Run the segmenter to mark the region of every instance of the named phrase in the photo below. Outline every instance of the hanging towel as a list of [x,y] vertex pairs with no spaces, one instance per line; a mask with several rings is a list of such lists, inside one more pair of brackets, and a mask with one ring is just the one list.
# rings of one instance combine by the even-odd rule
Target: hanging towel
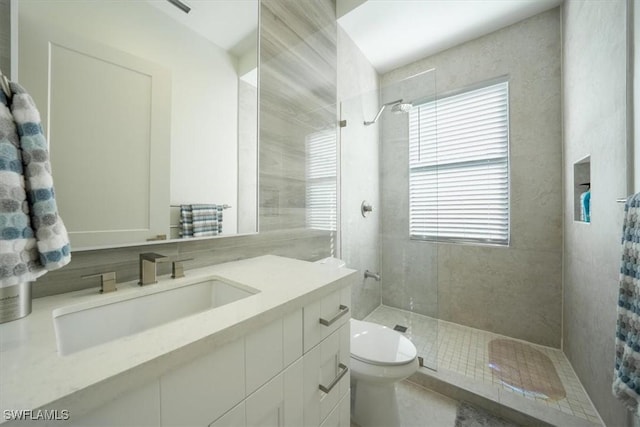
[[180,205],[180,237],[185,238],[193,237],[193,216],[192,212],[191,205],[186,205],[182,204],[184,205]]
[[33,100],[20,85],[10,83],[13,94],[11,103],[0,91],[0,267],[0,287],[4,287],[35,280],[48,271],[57,269],[67,264],[70,260],[70,249],[67,231],[57,211],[47,143],[42,131],[39,113]]
[[218,206],[214,204],[192,204],[191,207],[193,219],[193,237],[215,236],[219,233],[218,212]]
[[613,387],[613,394],[624,403],[626,407],[637,415],[640,401],[640,261],[640,192],[627,200],[625,204],[625,210],[622,239],[622,256],[620,274],[615,345],[615,363]]

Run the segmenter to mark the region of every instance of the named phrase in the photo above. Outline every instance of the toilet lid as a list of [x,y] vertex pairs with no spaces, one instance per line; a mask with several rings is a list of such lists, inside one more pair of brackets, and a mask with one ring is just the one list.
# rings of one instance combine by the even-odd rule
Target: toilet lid
[[408,339],[396,331],[377,324],[351,319],[351,356],[364,362],[379,365],[401,365],[406,364],[414,360],[417,355],[417,351],[413,343]]

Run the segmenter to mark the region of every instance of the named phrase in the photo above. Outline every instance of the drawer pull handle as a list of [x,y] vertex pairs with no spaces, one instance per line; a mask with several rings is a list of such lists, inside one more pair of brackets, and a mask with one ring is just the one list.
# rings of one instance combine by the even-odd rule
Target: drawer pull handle
[[344,376],[348,371],[348,367],[342,363],[339,363],[338,367],[341,369],[340,373],[338,374],[334,380],[330,383],[328,387],[325,387],[325,386],[321,384],[319,385],[319,389],[323,392],[328,394],[334,387]]
[[339,307],[340,310],[336,316],[329,320],[326,320],[322,318],[319,319],[319,323],[325,326],[329,326],[336,322],[337,320],[349,312],[349,307],[346,306],[341,304]]

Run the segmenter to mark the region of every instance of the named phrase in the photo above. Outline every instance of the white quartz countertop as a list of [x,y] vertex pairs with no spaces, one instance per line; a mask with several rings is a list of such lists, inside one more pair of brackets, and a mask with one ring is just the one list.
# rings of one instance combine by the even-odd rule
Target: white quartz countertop
[[[99,404],[99,400],[114,397],[135,383],[150,380],[175,367],[240,337],[264,324],[328,294],[351,284],[356,271],[270,255],[186,271],[186,278],[172,279],[168,276],[160,276],[158,284],[141,287],[134,282],[119,283],[117,292],[102,295],[95,288],[33,300],[32,313],[25,318],[0,325],[0,411],[43,408],[66,409],[81,413]],[[214,275],[225,280],[257,289],[259,293],[227,305],[193,315],[132,335],[63,356],[58,354],[52,312],[62,307],[87,307],[115,302],[159,289],[183,286]]]

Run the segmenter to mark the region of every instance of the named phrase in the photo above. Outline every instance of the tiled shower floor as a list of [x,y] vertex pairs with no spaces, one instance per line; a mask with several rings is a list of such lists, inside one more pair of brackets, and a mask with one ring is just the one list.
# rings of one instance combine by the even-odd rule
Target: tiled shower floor
[[424,366],[440,371],[450,371],[464,376],[473,382],[496,387],[518,394],[539,404],[559,410],[565,413],[597,423],[601,422],[593,406],[565,356],[560,350],[529,343],[489,332],[440,320],[385,306],[380,306],[364,319],[392,328],[397,325],[408,327],[405,334],[416,346],[419,356],[424,357]]

